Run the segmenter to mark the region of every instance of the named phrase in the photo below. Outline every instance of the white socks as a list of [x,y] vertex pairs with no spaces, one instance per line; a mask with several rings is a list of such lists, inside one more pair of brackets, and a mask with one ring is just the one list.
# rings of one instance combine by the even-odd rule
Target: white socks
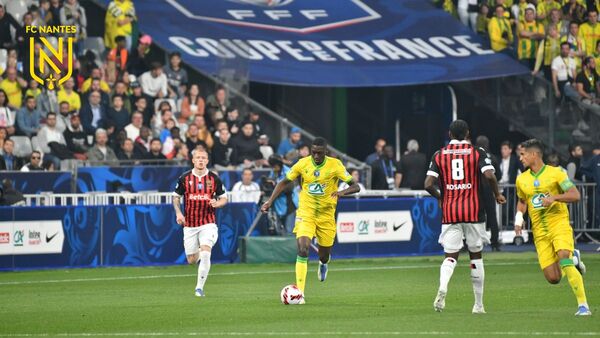
[[445,258],[445,259],[441,265],[440,270],[440,282],[439,291],[446,292],[447,292],[448,284],[452,276],[457,263],[455,259],[450,257]]
[[200,256],[198,266],[198,273],[196,289],[204,289],[204,285],[208,276],[211,265],[210,256],[211,258],[211,252],[207,251],[200,251]]
[[482,259],[471,260],[471,278],[475,299],[475,305],[483,306],[484,276],[485,278],[484,265]]

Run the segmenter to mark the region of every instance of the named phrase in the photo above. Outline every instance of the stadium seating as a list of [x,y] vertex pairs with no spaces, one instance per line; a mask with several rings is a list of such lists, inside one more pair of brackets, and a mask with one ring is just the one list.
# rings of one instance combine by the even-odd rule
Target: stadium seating
[[42,149],[38,136],[33,136],[31,139],[31,146],[32,150],[42,151]]
[[12,136],[11,138],[14,142],[14,152],[15,156],[23,158],[28,158],[31,154],[33,149],[32,148],[32,144],[30,139],[26,136]]
[[5,69],[6,67],[6,65],[8,53],[6,49],[0,49],[0,68]]
[[30,5],[30,1],[22,0],[8,0],[6,4],[6,8],[7,12],[12,14],[12,15],[16,20],[20,22],[23,15],[27,12],[29,4]]

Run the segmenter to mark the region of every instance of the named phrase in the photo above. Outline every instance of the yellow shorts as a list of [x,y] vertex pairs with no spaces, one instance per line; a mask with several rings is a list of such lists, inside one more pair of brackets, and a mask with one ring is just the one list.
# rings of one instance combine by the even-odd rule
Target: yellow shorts
[[335,218],[333,215],[326,217],[327,216],[313,217],[304,217],[301,215],[297,215],[293,232],[296,234],[296,238],[304,237],[308,237],[312,240],[315,236],[319,245],[325,247],[329,247],[333,246],[336,233],[336,227]]
[[534,241],[540,266],[542,270],[551,265],[559,261],[557,252],[561,250],[567,250],[572,253],[574,250],[574,244],[573,231],[570,225],[566,224],[567,225],[562,225],[551,231],[547,234],[542,236],[537,236],[534,233]]

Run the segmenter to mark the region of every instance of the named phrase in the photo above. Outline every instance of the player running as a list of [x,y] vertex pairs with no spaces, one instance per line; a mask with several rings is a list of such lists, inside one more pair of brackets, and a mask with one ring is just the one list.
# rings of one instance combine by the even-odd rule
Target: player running
[[471,313],[478,314],[485,313],[483,302],[484,278],[484,266],[482,258],[482,252],[484,244],[490,244],[485,228],[485,213],[480,195],[481,180],[481,172],[489,182],[497,203],[504,204],[506,199],[499,191],[490,157],[483,149],[473,147],[468,140],[470,135],[467,123],[461,119],[450,123],[449,132],[451,140],[448,145],[435,153],[431,161],[425,182],[425,189],[434,197],[438,199],[442,213],[442,225],[439,242],[444,248],[445,258],[440,267],[440,282],[438,292],[433,304],[435,311],[441,312],[445,307],[445,301],[448,285],[453,273],[465,238],[471,261],[471,279],[476,300]]
[[[208,159],[208,153],[203,150],[195,150],[193,154],[192,161],[194,165],[193,169],[182,174],[178,180],[174,193],[173,204],[175,210],[177,223],[183,226],[183,235],[184,247],[188,263],[198,265],[198,274],[195,295],[200,298],[205,296],[203,289],[208,276],[211,264],[210,260],[212,247],[216,244],[218,237],[218,229],[216,223],[215,209],[223,207],[227,204],[226,192],[221,181],[218,176],[207,169]],[[185,217],[180,208],[181,198],[184,198]]]
[[[338,159],[326,156],[327,150],[326,140],[322,138],[316,138],[313,142],[311,148],[311,155],[301,159],[292,167],[284,179],[278,183],[269,199],[260,207],[263,213],[267,212],[273,202],[286,188],[290,184],[300,177],[302,186],[294,231],[297,239],[296,286],[304,293],[310,243],[313,237],[317,237],[319,258],[318,278],[321,282],[326,280],[331,251],[336,233],[335,213],[338,197],[358,192],[360,188]],[[337,191],[339,180],[346,182],[349,186],[346,190]]]
[[559,283],[563,274],[567,276],[568,281],[576,297],[578,304],[577,316],[590,316],[591,312],[587,303],[582,275],[585,271],[585,266],[582,261],[578,250],[574,249],[573,231],[569,219],[569,212],[565,203],[573,203],[580,200],[580,193],[564,172],[559,168],[545,165],[543,161],[543,145],[538,139],[532,139],[523,143],[523,149],[520,155],[520,161],[529,169],[518,176],[516,182],[516,187],[518,199],[515,221],[515,231],[517,235],[521,235],[524,219],[523,214],[528,211],[531,221],[534,240],[540,266],[548,282],[552,284]]

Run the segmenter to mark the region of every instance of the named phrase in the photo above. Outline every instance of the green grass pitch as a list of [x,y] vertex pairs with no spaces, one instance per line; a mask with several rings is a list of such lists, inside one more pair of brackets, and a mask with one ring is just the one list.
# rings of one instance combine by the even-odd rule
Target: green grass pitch
[[593,316],[585,318],[575,317],[576,301],[565,279],[558,285],[550,285],[544,279],[533,253],[490,253],[485,255],[486,273],[484,301],[487,315],[472,315],[473,296],[468,267],[468,260],[462,257],[451,281],[444,313],[435,313],[431,305],[437,290],[440,257],[408,257],[383,259],[333,260],[327,281],[322,283],[317,280],[316,261],[310,261],[305,305],[285,306],[279,302],[281,287],[294,282],[294,264],[229,265],[213,264],[205,290],[207,298],[193,297],[197,269],[191,266],[79,269],[0,273],[0,336],[180,336],[288,336],[339,337],[357,336],[482,337],[504,336],[517,337],[600,336],[600,254],[587,253],[583,257],[589,272],[584,276],[586,289]]

